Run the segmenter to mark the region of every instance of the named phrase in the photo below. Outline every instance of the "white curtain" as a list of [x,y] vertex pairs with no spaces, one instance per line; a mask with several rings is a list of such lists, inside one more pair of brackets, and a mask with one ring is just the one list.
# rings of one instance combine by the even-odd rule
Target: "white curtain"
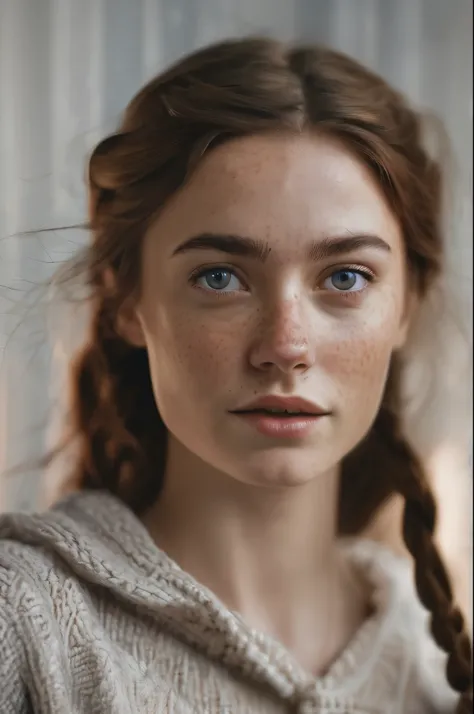
[[[64,366],[71,348],[82,336],[81,315],[56,308],[53,316],[61,315],[59,339],[52,340],[44,309],[50,293],[43,285],[55,268],[87,238],[78,230],[61,229],[85,220],[84,168],[89,150],[104,133],[111,129],[128,100],[147,79],[184,53],[216,39],[248,33],[267,33],[283,38],[326,43],[344,50],[377,70],[410,96],[414,103],[439,115],[449,132],[455,159],[451,172],[452,218],[448,228],[448,247],[451,269],[450,286],[458,297],[457,318],[469,332],[471,309],[472,261],[472,10],[470,0],[238,0],[91,0],[0,0],[0,472],[42,456],[47,446],[54,400],[63,389]],[[457,442],[451,427],[448,441],[439,442],[438,461],[455,485],[459,470],[466,474],[468,443],[464,426],[471,421],[465,396],[471,384],[458,384]],[[0,508],[34,508],[46,486],[34,464],[0,480]],[[440,413],[435,433],[442,433]],[[459,504],[451,494],[452,510]]]

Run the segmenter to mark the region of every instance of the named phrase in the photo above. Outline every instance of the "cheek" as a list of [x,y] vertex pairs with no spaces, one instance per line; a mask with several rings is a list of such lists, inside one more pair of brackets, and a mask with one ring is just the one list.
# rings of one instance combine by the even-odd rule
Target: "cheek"
[[392,350],[392,345],[391,341],[378,336],[356,334],[340,340],[338,344],[334,346],[331,358],[328,362],[329,367],[332,363],[334,368],[341,377],[356,378],[367,380],[379,373],[385,373],[386,364],[390,357]]
[[182,311],[176,309],[159,315],[155,315],[155,319],[149,322],[147,331],[149,351],[151,359],[151,368],[156,374],[156,380],[160,387],[180,394],[186,390],[209,394],[210,387],[228,382],[231,374],[235,374],[236,365],[241,363],[242,340],[238,337],[242,335],[241,329],[236,330],[233,321],[216,320],[214,316],[189,316],[189,310]]
[[[185,367],[191,379],[195,378],[200,382],[212,380],[213,384],[218,377],[222,378],[232,367],[238,356],[237,346],[231,330],[227,326],[220,329],[209,330],[208,325],[204,322],[199,322],[189,327],[186,337],[187,346]],[[178,347],[178,355],[181,338],[178,334],[175,340]]]
[[352,407],[359,416],[365,409],[376,409],[382,395],[393,350],[393,342],[392,335],[385,332],[383,328],[374,329],[370,326],[361,327],[359,329],[351,331],[340,339],[333,347],[330,355],[328,352],[325,368],[330,375],[335,386],[342,409]]
[[372,412],[376,410],[382,396],[392,355],[398,340],[403,306],[401,296],[398,291],[387,288],[373,293],[367,302],[349,316],[347,323],[339,323],[337,340],[331,341],[330,349],[326,354],[325,370],[330,374],[337,391],[340,404],[351,408],[357,414]]

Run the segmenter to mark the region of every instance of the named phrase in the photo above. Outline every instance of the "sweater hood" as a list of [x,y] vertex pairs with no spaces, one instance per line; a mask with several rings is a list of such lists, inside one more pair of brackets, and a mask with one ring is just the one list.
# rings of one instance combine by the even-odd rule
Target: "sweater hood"
[[[110,494],[102,492],[81,492],[68,497],[43,514],[7,514],[0,517],[0,538],[37,549],[48,559],[69,569],[81,582],[104,588],[117,600],[131,605],[144,615],[151,617],[174,635],[240,675],[270,689],[282,700],[293,702],[311,690],[322,706],[338,706],[341,701],[348,702],[356,692],[360,706],[360,692],[374,676],[374,668],[378,667],[377,678],[387,702],[394,699],[404,675],[400,653],[413,650],[411,660],[420,662],[421,674],[427,691],[439,691],[440,653],[425,633],[427,616],[416,598],[410,565],[374,542],[360,540],[347,545],[348,556],[372,585],[374,613],[361,627],[349,645],[325,676],[316,679],[302,668],[286,649],[268,636],[249,627],[237,613],[232,612],[208,589],[183,570],[155,545],[144,526],[128,508]],[[452,707],[452,693],[443,686],[440,696],[447,712]]]

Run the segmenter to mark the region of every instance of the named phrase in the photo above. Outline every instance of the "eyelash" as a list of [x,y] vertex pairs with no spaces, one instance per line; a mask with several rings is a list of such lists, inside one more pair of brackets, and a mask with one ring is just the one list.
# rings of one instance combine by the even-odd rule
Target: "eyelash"
[[189,281],[192,286],[197,289],[211,294],[219,299],[227,298],[234,295],[237,291],[231,291],[225,292],[211,289],[207,290],[197,285],[197,281],[207,273],[221,270],[230,273],[236,277],[242,284],[246,286],[246,283],[235,268],[224,264],[220,264],[203,267],[202,266],[193,271],[189,277]]
[[[345,300],[356,300],[367,288],[372,283],[376,280],[376,275],[366,267],[359,265],[346,264],[339,266],[332,266],[326,272],[323,282],[328,278],[337,273],[346,271],[356,273],[360,275],[366,280],[368,284],[359,290],[353,291],[340,291],[336,290],[327,292]],[[191,273],[189,280],[190,284],[197,289],[210,293],[219,299],[223,299],[233,296],[237,291],[230,291],[226,292],[212,289],[206,290],[197,285],[197,281],[207,273],[211,271],[216,271],[220,270],[228,272],[237,277],[240,282],[246,285],[245,281],[241,278],[235,268],[224,264],[202,267],[200,267]]]
[[327,271],[323,281],[335,274],[346,271],[355,273],[363,277],[368,283],[361,289],[353,291],[340,291],[336,290],[332,291],[327,291],[330,295],[337,296],[337,300],[341,298],[347,301],[356,301],[366,291],[370,284],[376,280],[376,276],[374,272],[369,269],[365,266],[354,264],[345,264],[347,265],[333,266]]

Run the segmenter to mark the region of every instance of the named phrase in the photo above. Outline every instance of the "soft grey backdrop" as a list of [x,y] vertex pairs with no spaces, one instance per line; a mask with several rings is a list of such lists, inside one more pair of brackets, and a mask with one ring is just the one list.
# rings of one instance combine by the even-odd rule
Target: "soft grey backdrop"
[[[429,108],[442,118],[450,135],[455,157],[452,190],[453,206],[448,238],[453,285],[460,299],[459,319],[467,325],[470,321],[472,273],[472,5],[468,0],[209,0],[0,0],[0,357],[0,472],[20,461],[41,456],[51,435],[51,403],[63,389],[62,371],[72,343],[81,337],[81,315],[61,312],[60,340],[47,337],[45,314],[34,305],[45,296],[36,288],[84,238],[79,231],[62,231],[59,227],[81,222],[85,217],[84,171],[86,155],[95,142],[114,125],[121,110],[144,81],[180,55],[210,41],[227,36],[263,32],[283,38],[326,42],[351,54],[381,72],[422,107]],[[0,480],[0,510],[11,507],[30,508],[37,504],[41,483],[36,469],[24,469],[21,475]],[[53,230],[34,235],[19,235],[48,228]]]

